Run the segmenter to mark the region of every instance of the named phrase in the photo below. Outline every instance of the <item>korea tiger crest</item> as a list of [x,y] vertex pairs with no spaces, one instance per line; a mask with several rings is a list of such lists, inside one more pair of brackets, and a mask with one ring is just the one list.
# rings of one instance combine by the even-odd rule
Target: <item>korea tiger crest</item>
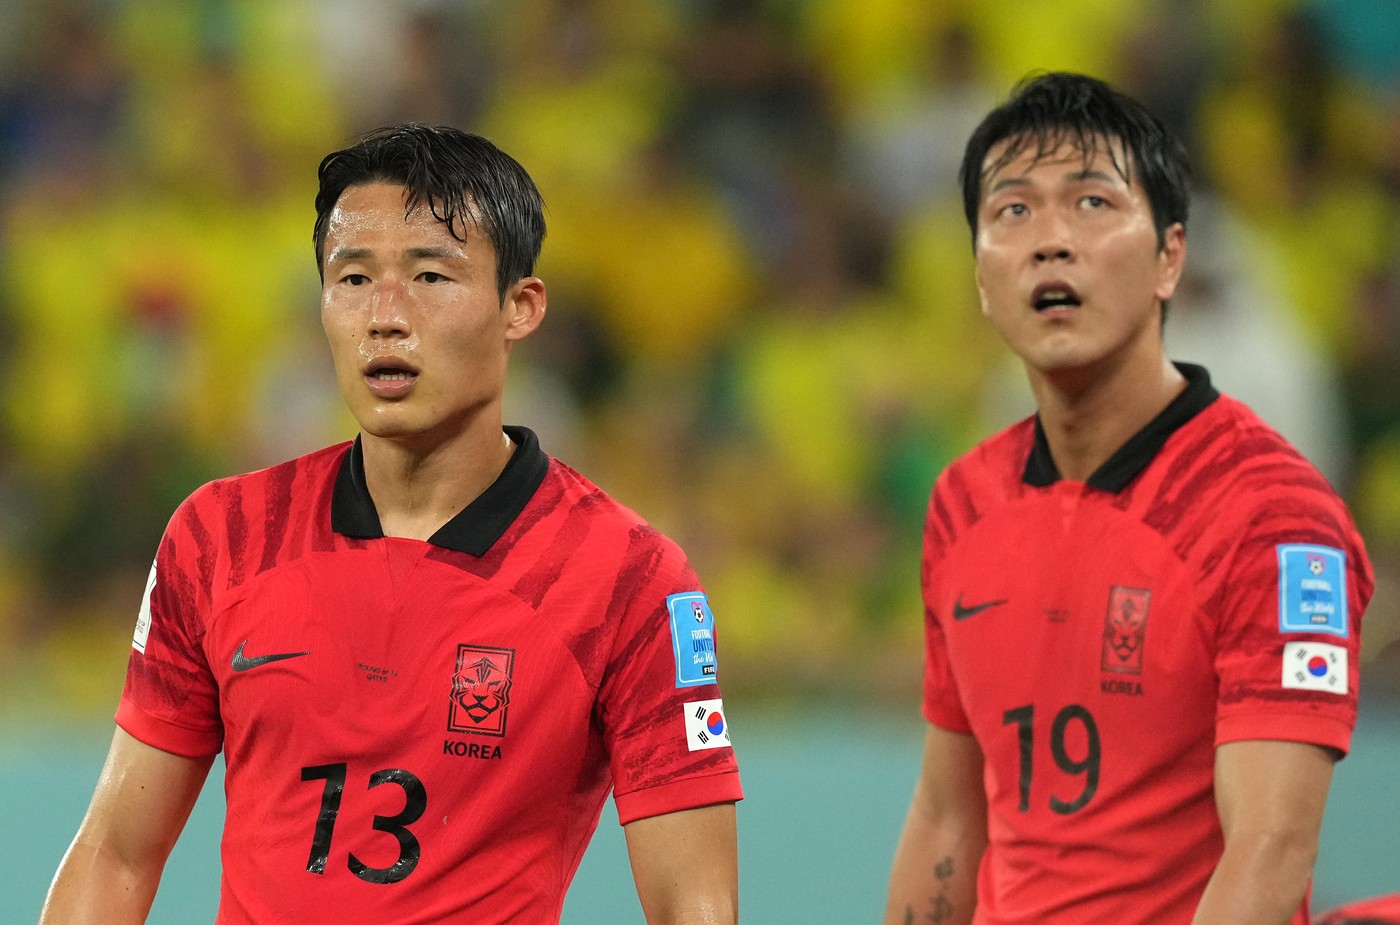
[[507,648],[461,644],[458,648],[455,670],[452,679],[448,730],[460,733],[503,737],[506,732],[506,722],[510,698],[515,650]]
[[1103,635],[1101,666],[1104,671],[1126,674],[1141,674],[1150,595],[1150,590],[1113,586],[1110,591]]

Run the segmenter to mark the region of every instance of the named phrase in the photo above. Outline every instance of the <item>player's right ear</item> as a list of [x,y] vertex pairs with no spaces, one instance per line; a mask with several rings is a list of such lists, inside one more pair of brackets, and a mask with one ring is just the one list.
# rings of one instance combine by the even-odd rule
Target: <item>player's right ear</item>
[[509,313],[510,317],[506,331],[507,340],[513,341],[522,340],[534,331],[543,320],[547,309],[547,293],[545,285],[538,277],[524,277],[509,288],[503,301],[502,310]]

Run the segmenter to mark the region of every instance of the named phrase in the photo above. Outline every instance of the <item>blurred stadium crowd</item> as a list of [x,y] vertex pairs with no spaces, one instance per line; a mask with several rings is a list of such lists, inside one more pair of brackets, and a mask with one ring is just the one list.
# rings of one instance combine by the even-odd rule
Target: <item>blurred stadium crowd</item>
[[1312,458],[1353,505],[1377,564],[1380,585],[1364,644],[1375,681],[1400,676],[1400,604],[1393,590],[1400,548],[1400,7],[1391,0],[941,0],[89,0],[20,0],[0,7],[0,320],[8,334],[8,387],[0,395],[0,704],[96,714],[112,708],[144,579],[165,518],[197,484],[351,437],[320,338],[311,233],[316,163],[365,129],[400,119],[453,124],[490,136],[532,171],[550,208],[541,275],[550,287],[550,319],[516,354],[508,419],[536,427],[544,444],[683,543],[707,584],[722,626],[727,688],[825,692],[852,700],[916,697],[921,629],[917,582],[920,529],[928,487],[946,461],[1031,407],[1021,374],[980,319],[955,174],[964,139],[979,117],[1031,69],[1080,69],[1115,81],[1144,99],[1188,140],[1199,172],[1187,279],[1167,321],[1173,356],[1206,363],[1221,386],[1250,402]]

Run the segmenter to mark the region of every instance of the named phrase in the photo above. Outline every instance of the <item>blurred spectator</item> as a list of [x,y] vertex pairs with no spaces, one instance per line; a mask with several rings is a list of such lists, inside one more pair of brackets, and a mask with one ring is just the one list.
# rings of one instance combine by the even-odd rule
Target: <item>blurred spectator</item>
[[847,122],[850,169],[872,197],[881,214],[893,224],[900,224],[911,212],[931,199],[945,203],[955,196],[963,142],[995,101],[995,92],[985,76],[973,36],[961,23],[951,23],[936,35],[912,80],[879,95],[870,106],[853,112]]
[[0,87],[0,174],[4,187],[23,187],[33,183],[52,183],[54,192],[72,186],[83,188],[102,182],[125,133],[130,132],[129,76],[110,41],[110,18],[76,4],[54,3],[31,12],[27,21],[14,11],[19,39],[12,50],[18,61],[6,74],[14,83]]
[[1293,305],[1275,289],[1278,259],[1221,202],[1199,195],[1193,202],[1188,238],[1191,257],[1170,308],[1164,335],[1170,357],[1207,366],[1217,387],[1245,402],[1305,456],[1340,491],[1350,487],[1347,414],[1337,365],[1315,340],[1300,329]]
[[[0,410],[0,626],[57,653],[111,651],[139,596],[152,531],[199,479],[285,457],[351,431],[301,346],[320,339],[315,275],[307,267],[310,169],[320,152],[390,119],[456,123],[491,136],[531,165],[547,201],[550,240],[539,272],[551,283],[551,321],[519,356],[515,400],[550,450],[578,461],[706,564],[733,658],[811,683],[917,635],[918,514],[936,472],[988,427],[1029,410],[1023,375],[1005,375],[995,337],[981,315],[954,173],[967,127],[1001,89],[1031,69],[1072,68],[1119,80],[1193,139],[1201,187],[1186,279],[1167,323],[1168,345],[1255,405],[1351,498],[1381,573],[1400,574],[1400,57],[1393,54],[1400,17],[1390,0],[1053,0],[1027,5],[891,0],[454,0],[149,3],[138,0],[23,0],[0,7],[0,318],[11,332],[11,382]],[[1368,617],[1368,653],[1400,636],[1400,617],[1382,592]],[[887,670],[868,683],[910,692],[916,683]]]

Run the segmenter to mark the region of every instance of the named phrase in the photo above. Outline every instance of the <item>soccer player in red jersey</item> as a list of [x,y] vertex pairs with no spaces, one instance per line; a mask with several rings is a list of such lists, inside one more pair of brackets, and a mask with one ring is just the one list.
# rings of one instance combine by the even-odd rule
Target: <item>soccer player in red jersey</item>
[[323,285],[321,312],[341,391],[362,429],[356,441],[198,489],[175,513],[158,550],[138,621],[112,747],[90,808],[49,892],[42,923],[143,922],[164,865],[218,751],[226,755],[226,807],[219,923],[558,923],[566,890],[612,790],[648,923],[733,923],[738,915],[735,804],[742,794],[716,677],[713,612],[693,570],[676,545],[566,465],[545,455],[531,430],[503,425],[501,407],[508,356],[546,315],[546,286],[532,274],[545,230],[540,195],[521,166],[484,139],[450,129],[408,125],[378,131],[321,162],[314,243]]
[[1030,80],[983,121],[967,145],[961,173],[983,313],[1025,365],[1038,413],[983,442],[940,475],[928,506],[922,579],[926,632],[923,765],[892,868],[886,923],[1220,925],[1306,923],[1310,880],[1333,763],[1347,750],[1355,718],[1360,619],[1374,586],[1370,565],[1346,507],[1315,469],[1245,406],[1215,391],[1204,368],[1169,361],[1162,342],[1163,319],[1185,259],[1189,172],[1183,147],[1142,107],[1097,79],[1054,72]]

